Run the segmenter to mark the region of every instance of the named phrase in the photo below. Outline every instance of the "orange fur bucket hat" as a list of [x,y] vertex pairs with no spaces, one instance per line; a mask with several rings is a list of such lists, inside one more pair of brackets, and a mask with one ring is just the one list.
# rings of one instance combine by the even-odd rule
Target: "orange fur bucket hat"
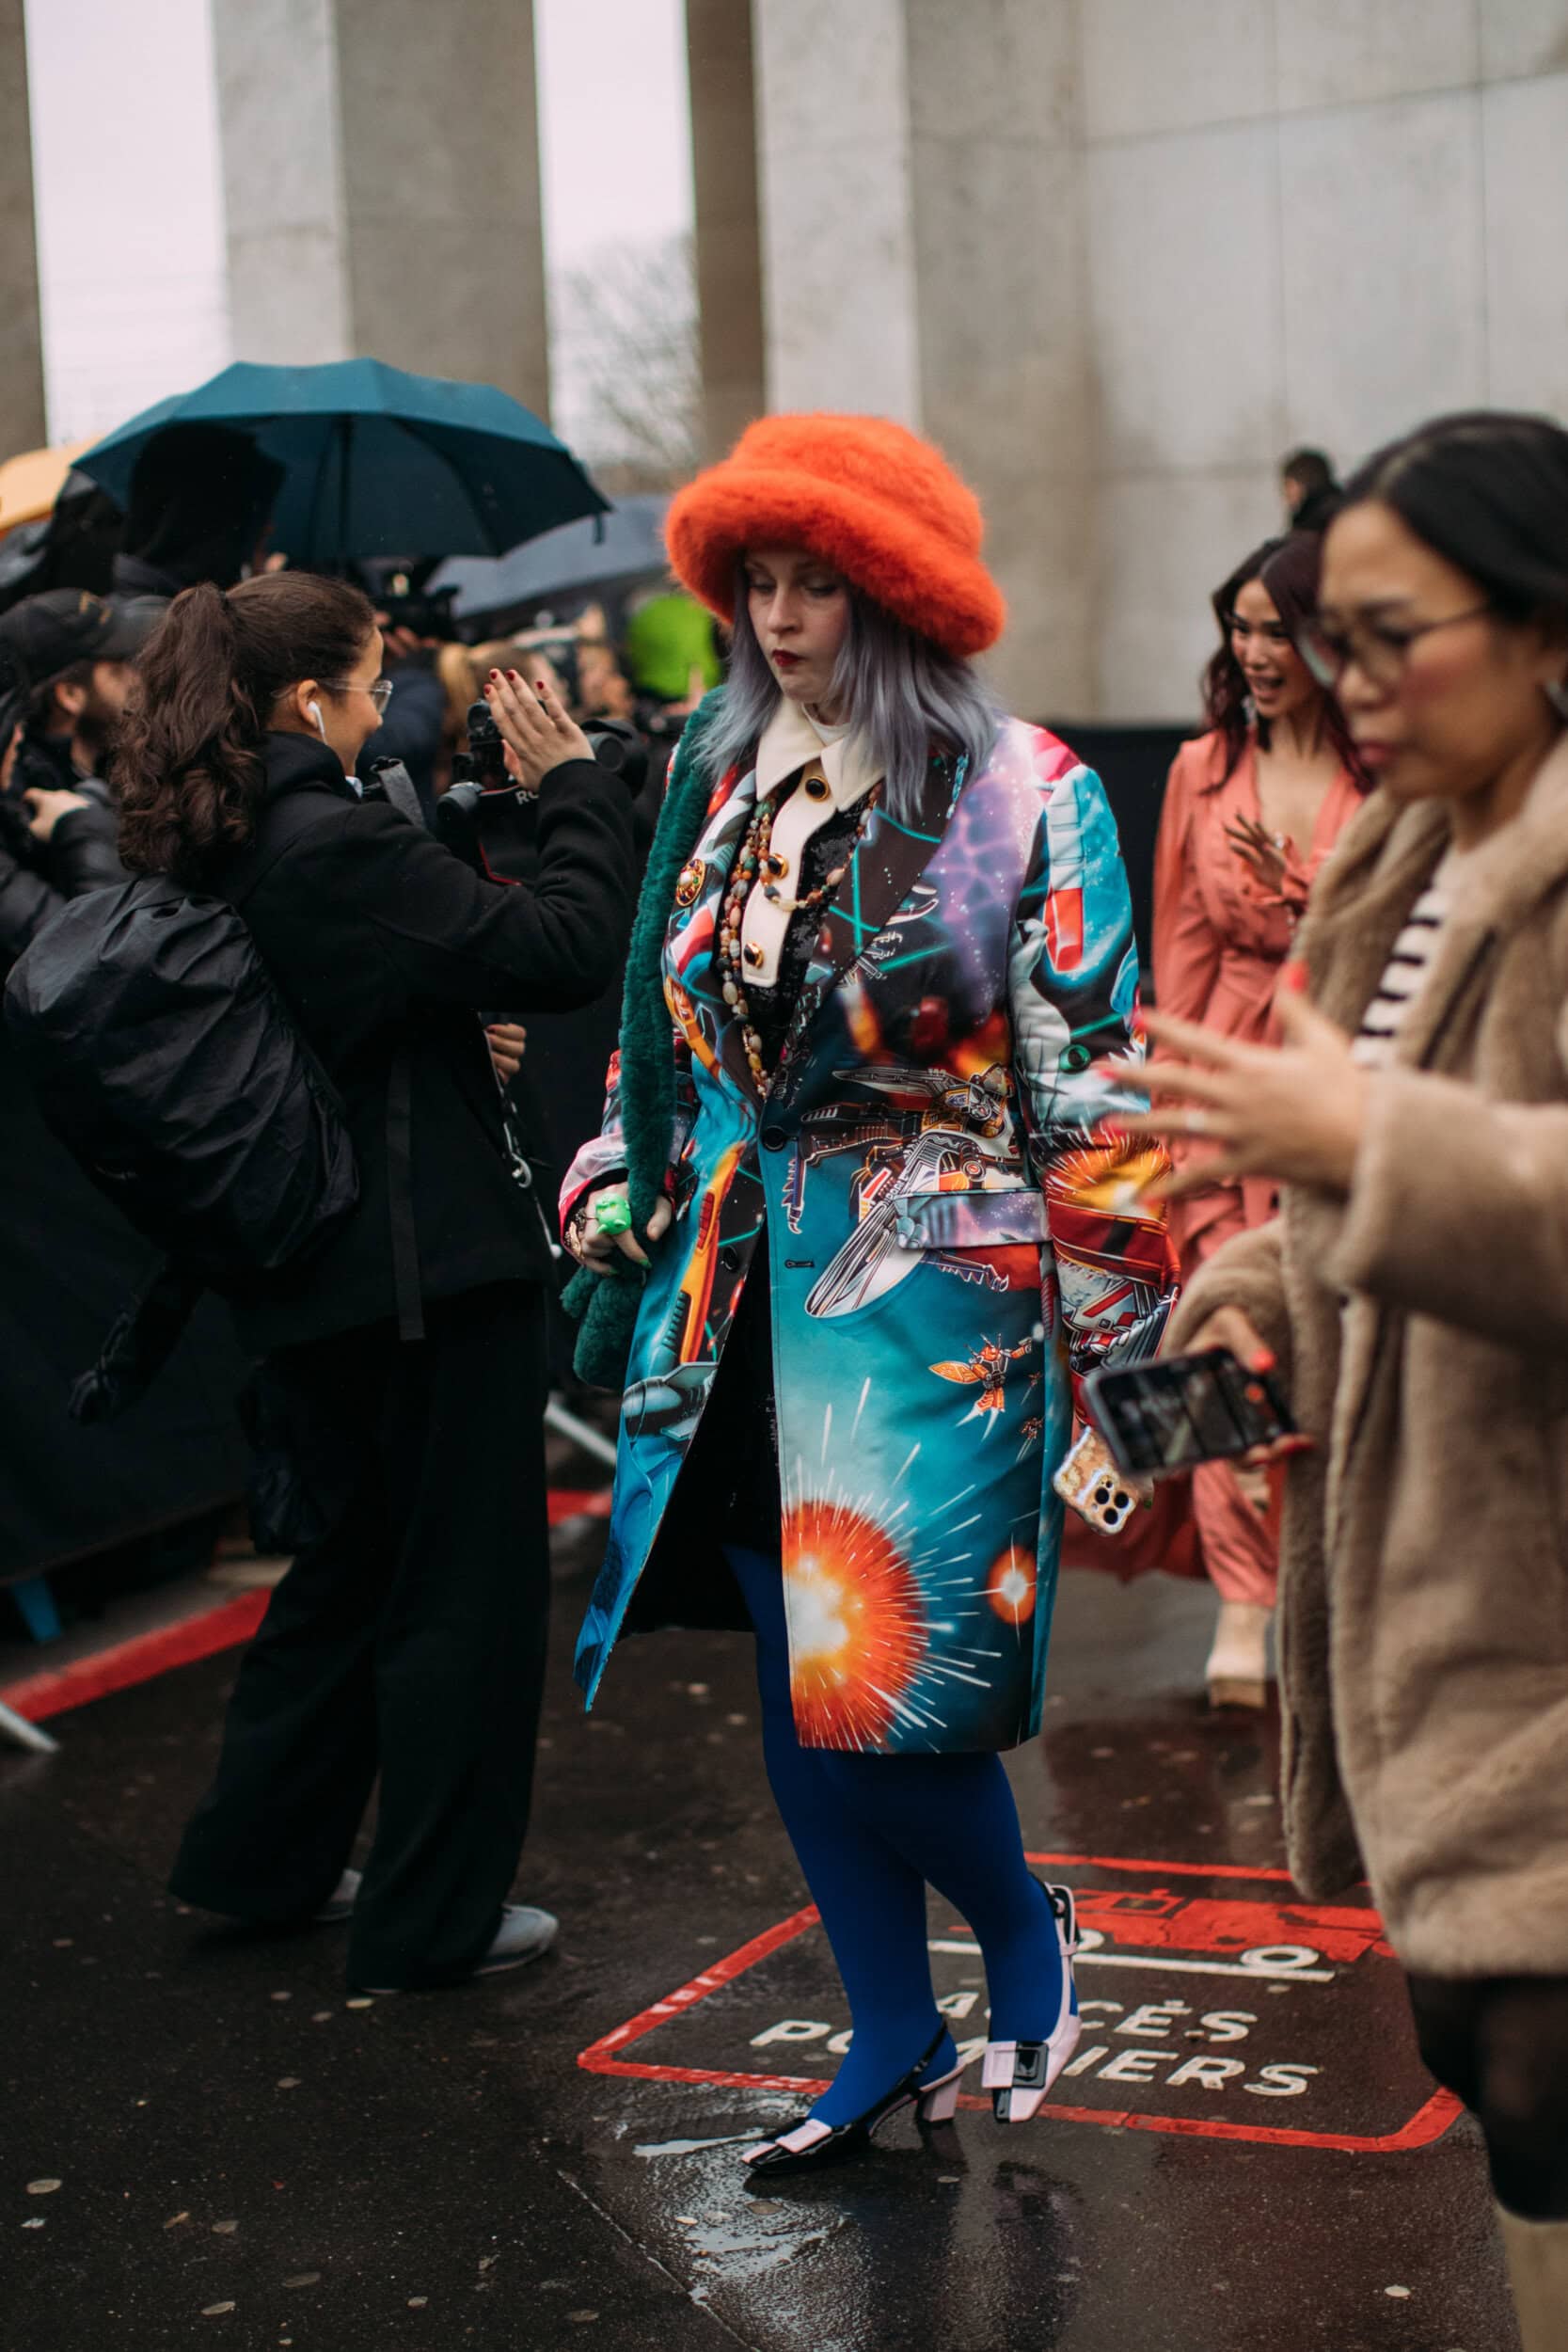
[[956,658],[976,655],[1000,636],[1006,618],[1005,599],[981,560],[983,524],[979,503],[936,448],[893,421],[866,416],[820,413],[767,417],[750,424],[727,458],[701,473],[673,499],[665,524],[672,566],[684,585],[726,622],[733,621],[736,565],[747,549],[798,548],[818,556],[882,608]]

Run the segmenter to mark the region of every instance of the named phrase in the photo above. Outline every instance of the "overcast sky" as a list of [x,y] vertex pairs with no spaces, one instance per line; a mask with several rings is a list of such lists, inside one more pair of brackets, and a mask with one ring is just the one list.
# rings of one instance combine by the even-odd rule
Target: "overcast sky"
[[[223,228],[206,0],[25,0],[46,367],[52,438],[72,438],[103,431],[152,401],[201,380],[229,358],[223,273]],[[553,268],[631,234],[656,241],[689,224],[691,203],[682,0],[536,0],[546,252]]]

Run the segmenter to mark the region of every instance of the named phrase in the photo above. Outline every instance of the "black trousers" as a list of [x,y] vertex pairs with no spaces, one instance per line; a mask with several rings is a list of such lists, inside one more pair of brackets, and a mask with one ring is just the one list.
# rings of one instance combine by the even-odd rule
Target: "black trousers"
[[1514,1977],[1461,1981],[1411,1975],[1408,1985],[1421,2055],[1428,2070],[1475,2115],[1483,2130],[1495,2197],[1508,2212],[1536,2221],[1568,2221],[1568,1979]]
[[188,1825],[171,1879],[177,1898],[261,1925],[307,1918],[335,1888],[379,1773],[378,1820],[348,1943],[351,1982],[404,1987],[442,1983],[467,1971],[494,1935],[516,1867],[528,1822],[546,1656],[549,1581],[543,1422],[546,1391],[544,1293],[530,1285],[506,1282],[426,1307],[427,1338],[402,1344],[389,1325],[354,1331],[274,1357],[266,1369],[302,1449],[326,1470],[325,1531],[295,1556],[240,1668],[214,1783]]

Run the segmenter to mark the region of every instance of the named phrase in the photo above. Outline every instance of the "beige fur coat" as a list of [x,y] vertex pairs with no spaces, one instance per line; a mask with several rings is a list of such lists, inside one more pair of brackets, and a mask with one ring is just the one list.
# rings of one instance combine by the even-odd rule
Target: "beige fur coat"
[[[1521,817],[1465,864],[1424,991],[1411,1009],[1392,1070],[1373,1076],[1369,1120],[1348,1202],[1288,1187],[1278,1218],[1219,1251],[1183,1296],[1169,1343],[1182,1346],[1213,1306],[1240,1304],[1275,1348],[1299,1423],[1320,1441],[1290,1470],[1283,1541],[1280,1623],[1285,1817],[1291,1870],[1306,1894],[1324,1899],[1366,1871],[1398,1954],[1412,1968],[1447,1977],[1568,1972],[1568,740],[1544,767]],[[1378,792],[1348,830],[1321,877],[1300,941],[1317,1005],[1353,1032],[1378,985],[1394,940],[1449,844],[1440,804],[1398,805]]]

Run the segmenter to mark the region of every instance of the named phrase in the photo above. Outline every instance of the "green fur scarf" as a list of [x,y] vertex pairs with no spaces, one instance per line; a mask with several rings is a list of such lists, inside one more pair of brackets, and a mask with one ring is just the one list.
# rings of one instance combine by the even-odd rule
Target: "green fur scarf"
[[[663,993],[662,952],[677,881],[703,831],[713,783],[700,758],[701,740],[721,700],[722,688],[709,693],[688,723],[676,750],[641,892],[626,971],[620,1037],[621,1070],[620,1099],[633,1228],[645,1248],[648,1220],[663,1193],[674,1127],[675,1097],[670,1016]],[[624,1386],[644,1276],[629,1260],[618,1257],[610,1276],[580,1267],[563,1293],[562,1306],[579,1327],[574,1359],[577,1375],[588,1384],[620,1391]]]

